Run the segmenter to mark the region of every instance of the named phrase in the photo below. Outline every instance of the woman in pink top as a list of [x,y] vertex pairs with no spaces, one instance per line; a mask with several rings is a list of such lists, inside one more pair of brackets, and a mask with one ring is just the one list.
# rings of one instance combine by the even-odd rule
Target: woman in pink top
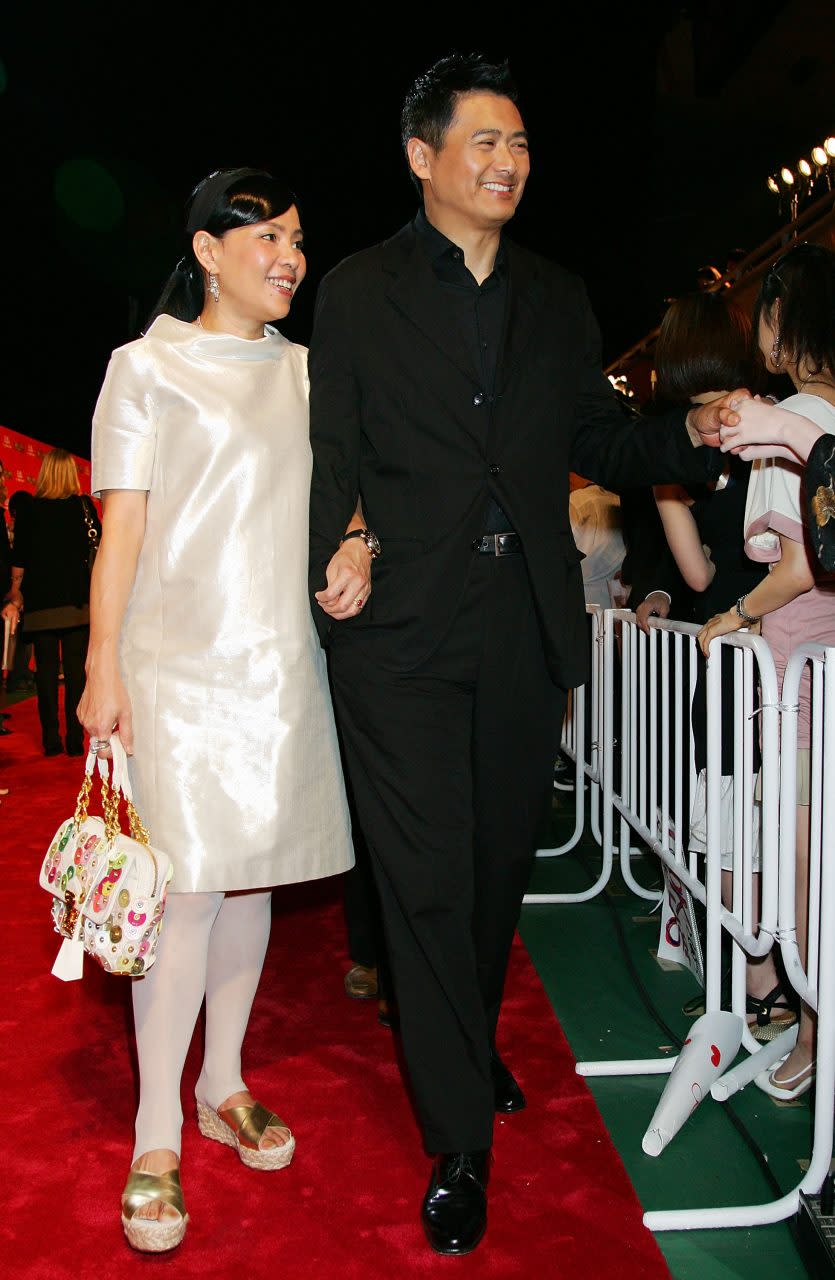
[[[746,507],[745,536],[747,555],[771,566],[767,578],[727,610],[711,619],[698,636],[706,655],[712,638],[762,621],[762,633],[769,644],[781,680],[789,654],[803,640],[835,645],[835,586],[819,579],[819,567],[805,539],[800,464],[787,457],[758,457],[754,464]],[[770,373],[787,373],[797,392],[780,406],[817,424],[824,432],[835,433],[835,253],[821,245],[800,244],[789,250],[776,262],[763,281],[757,305],[759,345]],[[797,884],[796,888],[797,938],[802,955],[806,948],[808,901],[810,696],[808,672],[801,686],[798,734]],[[770,1094],[781,1099],[796,1098],[810,1088],[814,1075],[815,1018],[811,1010],[803,1005],[797,1045],[760,1083]]]

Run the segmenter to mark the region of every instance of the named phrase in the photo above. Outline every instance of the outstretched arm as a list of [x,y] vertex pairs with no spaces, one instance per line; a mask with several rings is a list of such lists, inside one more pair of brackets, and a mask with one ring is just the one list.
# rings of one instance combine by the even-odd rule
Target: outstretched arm
[[722,464],[718,450],[702,448],[698,445],[719,443],[720,411],[726,399],[695,407],[686,412],[682,409],[652,420],[629,420],[622,413],[610,384],[602,373],[600,333],[583,287],[578,281],[577,322],[583,333],[583,355],[579,366],[570,465],[571,470],[608,488],[640,487],[655,483],[702,483],[720,473]]

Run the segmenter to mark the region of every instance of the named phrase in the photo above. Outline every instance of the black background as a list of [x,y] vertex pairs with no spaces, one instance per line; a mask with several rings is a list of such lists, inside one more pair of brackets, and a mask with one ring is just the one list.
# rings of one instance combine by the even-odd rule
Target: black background
[[[284,330],[294,340],[307,342],[317,281],[343,256],[392,233],[413,214],[416,200],[399,148],[398,121],[402,97],[412,79],[436,58],[454,49],[510,58],[531,140],[532,175],[511,235],[584,275],[604,334],[604,354],[610,359],[660,321],[665,296],[694,288],[697,268],[708,261],[722,268],[732,248],[752,248],[779,227],[776,202],[765,188],[766,175],[835,131],[832,61],[835,9],[831,0],[683,5],[653,2],[628,11],[593,1],[577,9],[470,9],[354,9],[337,24],[323,9],[243,5],[222,10],[138,7],[19,12],[0,31],[3,267],[1,424],[87,454],[91,413],[111,348],[136,336],[166,275],[179,255],[183,204],[195,182],[213,168],[252,163],[282,174],[298,193],[308,252],[308,276]],[[62,194],[75,174],[72,214]]]

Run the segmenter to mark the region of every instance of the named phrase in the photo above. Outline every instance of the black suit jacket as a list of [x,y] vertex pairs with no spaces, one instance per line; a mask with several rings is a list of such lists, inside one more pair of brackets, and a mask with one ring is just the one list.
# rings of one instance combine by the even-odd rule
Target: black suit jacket
[[4,601],[11,589],[11,570],[12,566],[11,551],[8,526],[6,522],[6,509],[0,506],[0,602]]
[[[581,279],[508,241],[509,295],[494,396],[487,395],[451,317],[423,246],[410,223],[391,239],[345,260],[321,282],[310,352],[312,475],[310,576],[312,592],[325,585],[325,569],[361,495],[366,521],[381,539],[382,555],[374,564],[370,602],[358,617],[332,626],[364,643],[384,667],[413,669],[435,649],[451,623],[471,565],[473,541],[481,535],[488,496],[493,493],[521,537],[551,674],[557,684],[569,688],[587,678],[588,648],[579,554],[570,531],[568,507],[570,469],[609,488],[667,481],[704,480],[714,469],[713,450],[694,449],[684,428],[682,412],[645,424],[626,421],[601,370],[599,334]],[[313,612],[324,641],[331,630],[330,621],[314,600]]]

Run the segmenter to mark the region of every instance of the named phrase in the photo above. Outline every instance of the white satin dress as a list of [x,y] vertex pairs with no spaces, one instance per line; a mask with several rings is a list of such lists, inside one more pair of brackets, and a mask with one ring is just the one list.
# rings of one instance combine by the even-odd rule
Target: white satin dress
[[207,331],[162,315],[142,338],[113,352],[93,423],[93,490],[147,490],[147,525],[121,638],[121,664],[133,711],[135,746],[130,771],[136,806],[155,843],[174,863],[173,892],[207,892],[251,889],[333,875],[354,864],[350,827],[324,659],[311,616],[307,585],[309,493],[312,459],[309,441],[307,351],[270,328],[255,342]]

